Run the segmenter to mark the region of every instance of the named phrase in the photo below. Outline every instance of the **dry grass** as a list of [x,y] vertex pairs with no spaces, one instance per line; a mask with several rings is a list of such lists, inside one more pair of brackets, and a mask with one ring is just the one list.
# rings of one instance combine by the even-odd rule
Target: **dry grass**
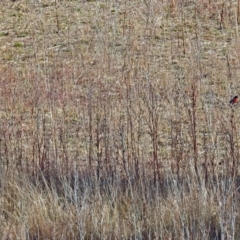
[[240,61],[239,20],[240,7],[238,1],[137,1],[69,1],[41,1],[21,0],[17,1],[1,1],[0,6],[0,151],[0,239],[225,239],[240,239],[239,170],[239,105],[231,107],[227,104],[231,97],[239,94]]

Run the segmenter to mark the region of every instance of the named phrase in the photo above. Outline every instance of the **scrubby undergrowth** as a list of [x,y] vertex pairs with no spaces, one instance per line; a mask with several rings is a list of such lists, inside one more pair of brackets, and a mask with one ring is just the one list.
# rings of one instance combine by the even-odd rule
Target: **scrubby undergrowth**
[[184,1],[38,1],[23,0],[19,1],[4,1],[0,3],[0,190],[0,239],[238,239],[240,226],[239,213],[239,105],[228,106],[229,99],[239,93],[239,55],[240,51],[239,32],[239,1]]

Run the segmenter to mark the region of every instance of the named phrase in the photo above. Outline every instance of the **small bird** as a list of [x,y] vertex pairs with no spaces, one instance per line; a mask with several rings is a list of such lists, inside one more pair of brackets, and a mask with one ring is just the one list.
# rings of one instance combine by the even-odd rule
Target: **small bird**
[[236,96],[232,98],[229,103],[233,105],[237,103],[239,100],[238,96]]

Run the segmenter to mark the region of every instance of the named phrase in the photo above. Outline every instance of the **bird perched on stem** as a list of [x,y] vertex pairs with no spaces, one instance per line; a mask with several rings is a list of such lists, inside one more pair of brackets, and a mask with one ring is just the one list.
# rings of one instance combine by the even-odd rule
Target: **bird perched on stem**
[[238,96],[236,96],[232,98],[229,103],[233,105],[237,103],[239,100]]

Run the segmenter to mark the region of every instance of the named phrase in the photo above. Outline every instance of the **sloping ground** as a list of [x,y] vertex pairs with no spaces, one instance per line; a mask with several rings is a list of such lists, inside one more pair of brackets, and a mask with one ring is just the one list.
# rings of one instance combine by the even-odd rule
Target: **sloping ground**
[[[11,202],[10,206],[2,204],[3,219],[7,222],[3,233],[7,236],[11,213],[17,222],[9,233],[23,231],[26,239],[80,238],[78,234],[86,239],[117,238],[121,239],[182,238],[219,239],[232,236],[237,229],[238,190],[239,136],[239,105],[231,107],[227,104],[231,97],[239,93],[239,57],[240,49],[238,24],[239,16],[238,2],[180,1],[75,1],[22,1],[0,2],[0,144],[3,202]],[[55,218],[46,210],[46,216],[37,215],[34,220],[29,218],[37,208],[21,191],[21,177],[28,175],[24,188],[42,206],[48,201],[47,196],[54,199],[49,209],[56,207]],[[72,229],[68,235],[59,230],[64,223],[57,221],[63,216],[69,220],[66,229]],[[18,222],[25,210],[29,211],[23,225]],[[19,204],[29,204],[32,208],[19,208]],[[8,183],[17,193],[16,197],[8,187]],[[93,197],[101,203],[87,202]],[[105,222],[101,216],[110,216]],[[83,210],[83,220],[78,218]],[[47,192],[41,196],[42,188]],[[112,217],[116,221],[111,225]],[[172,208],[180,210],[175,213]],[[39,180],[39,174],[44,180]]]
[[[167,2],[146,4],[137,1],[125,2],[116,2],[88,1],[80,3],[73,1],[66,1],[46,3],[40,2],[17,1],[2,3],[1,28],[1,108],[2,130],[2,159],[7,162],[23,165],[27,158],[31,166],[48,162],[72,164],[75,159],[78,165],[88,158],[91,162],[116,161],[123,162],[125,157],[131,163],[137,159],[145,162],[154,158],[154,161],[179,158],[183,160],[185,156],[174,156],[178,154],[191,156],[193,139],[192,128],[196,122],[195,131],[200,150],[197,154],[203,154],[205,147],[212,155],[217,135],[221,139],[227,130],[231,112],[226,104],[231,96],[237,94],[239,86],[238,79],[238,30],[236,11],[237,6],[231,5],[196,3],[189,1],[173,6]],[[182,153],[175,153],[178,147]],[[217,145],[222,148],[222,143]]]

